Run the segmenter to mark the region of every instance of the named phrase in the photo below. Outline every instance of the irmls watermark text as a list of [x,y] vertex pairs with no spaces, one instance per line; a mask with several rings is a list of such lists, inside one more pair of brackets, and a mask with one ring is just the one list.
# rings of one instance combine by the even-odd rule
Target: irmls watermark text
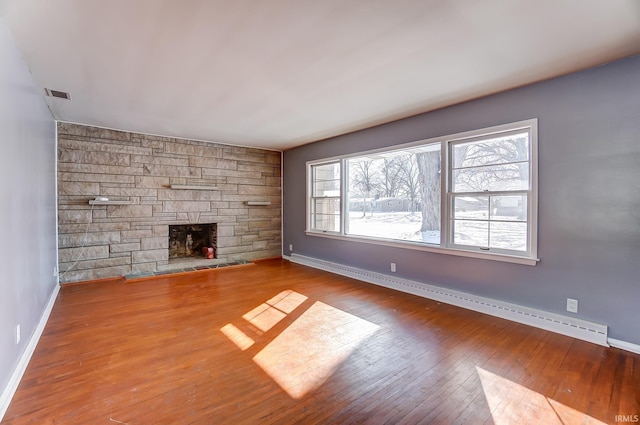
[[640,415],[636,414],[634,415],[615,415],[615,422],[636,423],[640,422]]

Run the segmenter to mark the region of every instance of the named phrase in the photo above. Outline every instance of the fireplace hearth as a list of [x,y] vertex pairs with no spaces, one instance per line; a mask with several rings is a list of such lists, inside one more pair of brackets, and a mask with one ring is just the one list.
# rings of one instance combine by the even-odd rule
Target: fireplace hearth
[[212,223],[208,224],[169,225],[169,259],[197,257],[203,257],[203,248],[213,248],[213,252],[216,253],[217,228],[217,224]]

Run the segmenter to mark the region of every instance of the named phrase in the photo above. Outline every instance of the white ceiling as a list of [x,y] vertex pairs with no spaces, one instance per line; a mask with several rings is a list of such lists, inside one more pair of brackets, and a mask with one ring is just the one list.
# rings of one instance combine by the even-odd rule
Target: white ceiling
[[640,53],[640,0],[0,0],[0,15],[14,37],[39,86],[70,92],[72,101],[46,98],[56,119],[132,131],[281,150],[401,118]]

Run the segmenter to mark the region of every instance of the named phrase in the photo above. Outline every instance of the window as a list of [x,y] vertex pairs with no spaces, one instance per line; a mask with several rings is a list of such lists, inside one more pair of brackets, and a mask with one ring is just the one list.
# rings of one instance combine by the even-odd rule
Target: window
[[517,123],[417,142],[401,146],[308,163],[309,194],[308,217],[308,233],[374,243],[528,264],[536,263],[537,171],[537,120],[530,120]]
[[345,234],[387,239],[440,244],[441,198],[441,145],[437,143],[346,159],[345,164],[348,171],[345,230]]
[[312,184],[311,191],[311,202],[310,229],[325,232],[339,232],[341,228],[340,221],[341,189],[340,162],[311,165]]
[[481,249],[486,251],[524,253],[528,252],[527,241],[528,201],[530,197],[529,158],[529,131],[519,131],[486,136],[470,141],[454,142],[450,144],[450,160],[451,186],[449,192],[451,207],[450,222],[452,246]]

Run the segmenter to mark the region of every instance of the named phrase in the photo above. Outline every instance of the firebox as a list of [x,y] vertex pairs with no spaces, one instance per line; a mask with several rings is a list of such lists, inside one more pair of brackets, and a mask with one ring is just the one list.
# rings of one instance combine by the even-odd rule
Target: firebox
[[217,224],[212,223],[208,224],[169,225],[169,259],[175,258],[194,257],[203,257],[203,248],[208,248],[212,247],[215,254],[216,250],[217,230]]

